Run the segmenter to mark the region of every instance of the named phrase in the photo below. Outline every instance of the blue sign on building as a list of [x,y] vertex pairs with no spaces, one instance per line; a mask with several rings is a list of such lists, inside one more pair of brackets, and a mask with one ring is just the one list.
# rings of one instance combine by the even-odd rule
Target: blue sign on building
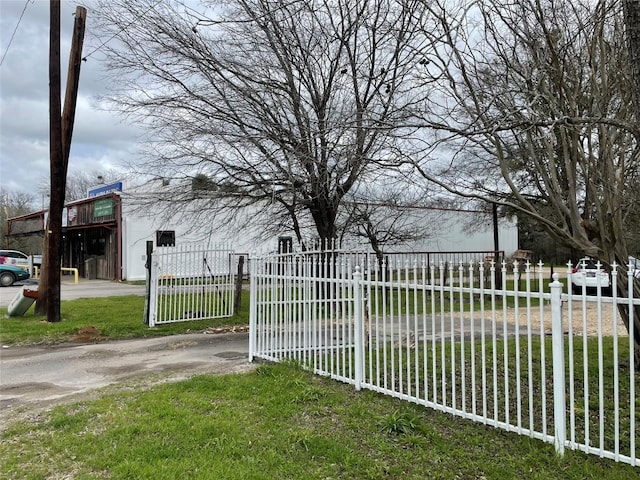
[[122,181],[110,184],[106,185],[102,185],[88,190],[88,198],[90,198],[118,191],[122,191]]

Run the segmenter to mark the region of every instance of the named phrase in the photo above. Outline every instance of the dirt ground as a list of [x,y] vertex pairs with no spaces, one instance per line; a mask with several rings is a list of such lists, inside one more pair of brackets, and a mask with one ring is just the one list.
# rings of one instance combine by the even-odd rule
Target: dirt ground
[[[563,325],[565,334],[571,332],[577,336],[582,336],[585,331],[587,336],[597,336],[600,330],[603,336],[613,336],[616,328],[618,335],[627,335],[627,330],[617,309],[610,303],[602,303],[599,307],[598,303],[587,303],[584,310],[580,300],[574,300],[572,305],[563,304]],[[531,328],[536,332],[540,332],[540,307],[531,307]],[[549,305],[545,305],[543,309],[544,329],[545,333],[551,333],[551,309]],[[526,327],[527,307],[518,308],[518,323],[520,328]],[[514,309],[510,309],[507,314],[507,322],[512,325],[516,325],[516,315]],[[598,318],[602,318],[599,324]],[[601,316],[597,315],[601,311]]]

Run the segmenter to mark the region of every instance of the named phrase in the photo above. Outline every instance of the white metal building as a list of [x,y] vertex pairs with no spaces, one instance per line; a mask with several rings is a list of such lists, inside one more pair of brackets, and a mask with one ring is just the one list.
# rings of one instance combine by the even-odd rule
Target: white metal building
[[[259,239],[259,232],[250,227],[249,215],[238,215],[234,222],[213,218],[207,222],[191,222],[188,214],[166,215],[151,203],[138,201],[138,190],[128,190],[121,181],[110,185],[101,185],[89,192],[88,198],[68,204],[63,215],[64,246],[63,265],[78,268],[82,277],[116,280],[143,280],[146,275],[145,265],[147,242],[152,242],[153,246],[185,246],[191,244],[200,246],[228,244],[238,253],[249,254],[256,252],[272,251],[278,248],[278,238],[266,241]],[[384,249],[392,251],[435,252],[494,251],[494,236],[491,216],[481,211],[406,207],[413,222],[424,228],[425,234],[417,240],[393,246],[387,245]],[[8,239],[20,235],[43,235],[47,212],[41,211],[9,220]],[[518,249],[517,224],[502,217],[498,223],[499,249],[508,256]],[[281,232],[282,237],[292,237],[291,232]]]

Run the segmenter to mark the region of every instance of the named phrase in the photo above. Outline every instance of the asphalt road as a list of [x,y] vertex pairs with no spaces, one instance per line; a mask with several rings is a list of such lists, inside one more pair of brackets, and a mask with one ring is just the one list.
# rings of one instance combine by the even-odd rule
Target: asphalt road
[[248,361],[248,333],[227,333],[223,334],[187,334],[156,338],[106,342],[95,344],[14,347],[3,346],[0,352],[0,425],[6,425],[9,420],[35,416],[39,411],[57,404],[90,398],[98,394],[101,388],[140,388],[159,383],[184,379],[196,374],[212,373],[217,374],[242,372],[250,370],[253,366]]
[[[124,283],[101,280],[91,280],[79,279],[79,283],[74,285],[73,280],[64,280],[61,284],[61,296],[62,300],[70,300],[80,298],[102,297],[128,295],[145,295],[145,285],[132,285]],[[24,282],[17,283],[10,287],[0,287],[0,306],[7,307],[18,293],[26,286],[31,289],[38,289],[38,282],[34,280],[28,280]]]
[[[189,334],[164,337],[85,344],[69,344],[50,346],[14,346],[2,345],[0,349],[0,430],[11,420],[22,418],[33,418],[41,411],[55,405],[97,396],[104,389],[141,388],[158,383],[183,379],[193,375],[206,373],[221,374],[248,371],[253,367],[248,361],[248,333],[225,333],[221,334]],[[146,286],[96,280],[82,280],[77,284],[65,282],[61,288],[62,300],[81,298],[132,295],[144,295]],[[0,289],[0,306],[7,306],[25,285],[37,290],[37,283],[32,281]]]

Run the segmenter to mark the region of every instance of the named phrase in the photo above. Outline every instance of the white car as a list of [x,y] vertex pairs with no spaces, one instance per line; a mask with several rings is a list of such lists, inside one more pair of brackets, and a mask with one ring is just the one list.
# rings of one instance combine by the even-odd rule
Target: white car
[[610,286],[610,278],[609,274],[600,263],[588,257],[585,257],[580,259],[572,270],[570,277],[572,292],[578,294],[582,293],[584,287],[588,290],[595,290],[600,286],[602,290],[608,290]]
[[[0,264],[11,265],[17,266],[23,268],[29,268],[29,256],[21,251],[11,250],[0,250]],[[32,255],[33,265],[40,266],[42,262],[42,255]]]

